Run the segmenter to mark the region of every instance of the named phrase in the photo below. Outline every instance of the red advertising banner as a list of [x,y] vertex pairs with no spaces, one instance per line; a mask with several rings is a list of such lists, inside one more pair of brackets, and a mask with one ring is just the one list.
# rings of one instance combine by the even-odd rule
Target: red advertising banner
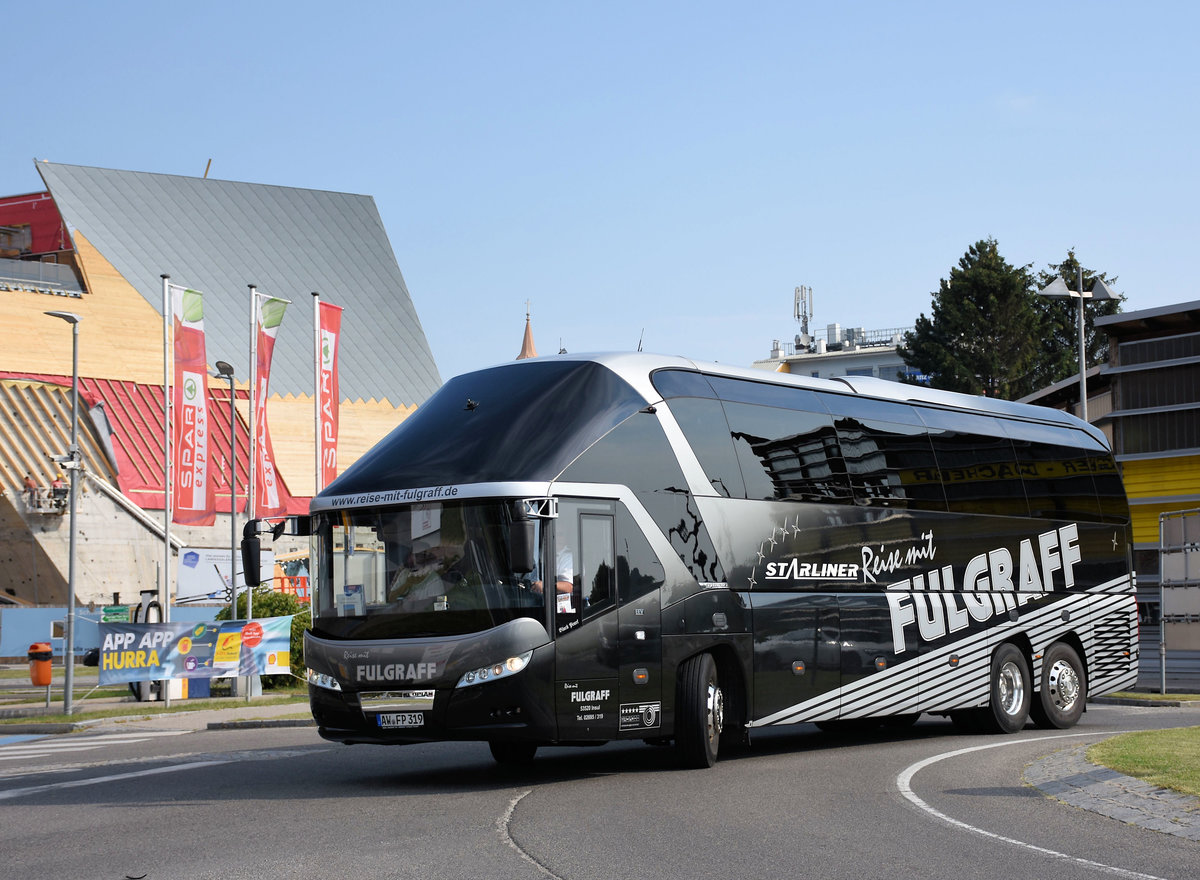
[[320,489],[330,484],[338,474],[337,457],[339,406],[340,397],[339,392],[337,362],[342,307],[320,302],[319,307],[320,356],[319,373],[319,420],[318,451],[320,466]]
[[254,516],[258,518],[277,517],[286,513],[286,502],[281,498],[279,480],[275,467],[266,411],[270,367],[277,331],[287,306],[287,301],[275,298],[256,301],[256,317],[257,355],[255,387],[256,456],[255,467],[256,496]]
[[173,432],[173,483],[174,505],[172,521],[179,524],[198,526],[212,526],[215,520],[215,482],[209,478],[208,393],[202,299],[200,292],[171,285],[174,345]]

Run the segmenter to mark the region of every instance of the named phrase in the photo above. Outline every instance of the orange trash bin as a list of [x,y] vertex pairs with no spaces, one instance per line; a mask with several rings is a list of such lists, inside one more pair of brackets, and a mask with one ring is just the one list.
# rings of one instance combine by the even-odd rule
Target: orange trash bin
[[31,683],[35,686],[50,686],[52,681],[52,645],[44,642],[31,644],[28,653],[29,667]]

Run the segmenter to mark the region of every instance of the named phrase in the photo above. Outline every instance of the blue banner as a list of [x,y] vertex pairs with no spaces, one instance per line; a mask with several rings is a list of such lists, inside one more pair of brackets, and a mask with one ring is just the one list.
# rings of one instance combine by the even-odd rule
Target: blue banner
[[290,674],[290,636],[293,615],[247,621],[220,621],[209,623],[100,623],[99,685],[138,681],[189,678],[215,678],[241,675]]

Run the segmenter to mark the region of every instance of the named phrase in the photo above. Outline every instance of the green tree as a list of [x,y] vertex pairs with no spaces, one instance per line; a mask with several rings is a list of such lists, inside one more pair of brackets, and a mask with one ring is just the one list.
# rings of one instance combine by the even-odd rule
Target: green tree
[[1036,341],[1040,323],[1033,301],[1036,296],[1028,266],[1015,267],[1004,260],[994,239],[988,238],[972,245],[932,295],[931,318],[922,313],[898,350],[906,364],[924,374],[933,388],[1012,399],[1033,391],[1033,366],[1038,350]]
[[[1078,300],[1037,296],[1034,306],[1039,318],[1041,347],[1032,376],[1034,388],[1041,388],[1069,377],[1078,375]],[[1112,287],[1118,279],[1081,266],[1072,247],[1060,264],[1051,264],[1038,274],[1037,287],[1042,289],[1056,278],[1061,278],[1070,290],[1078,290],[1080,269],[1084,291],[1091,291],[1097,279]],[[1088,299],[1084,304],[1086,364],[1089,368],[1107,360],[1108,354],[1107,333],[1097,333],[1094,327],[1094,318],[1116,314],[1121,310],[1121,300],[1093,300]]]
[[[254,589],[252,608],[255,618],[262,618],[294,615],[291,626],[289,661],[292,675],[262,675],[262,684],[264,689],[288,686],[294,677],[303,681],[305,669],[303,654],[303,636],[310,623],[310,610],[293,595],[277,592],[262,586]],[[243,591],[238,594],[237,619],[246,620],[247,594]],[[230,620],[229,608],[225,608],[216,614],[216,620]]]

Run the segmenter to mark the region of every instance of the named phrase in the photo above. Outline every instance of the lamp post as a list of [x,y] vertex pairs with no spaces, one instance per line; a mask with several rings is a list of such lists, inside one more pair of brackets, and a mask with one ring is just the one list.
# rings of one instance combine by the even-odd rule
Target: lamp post
[[231,599],[230,620],[237,619],[236,605],[237,597],[236,571],[237,559],[237,537],[236,514],[237,501],[236,482],[236,428],[235,383],[233,366],[223,361],[217,361],[215,365],[219,376],[228,381],[230,393],[230,424],[229,428],[230,446],[230,507],[231,519],[230,530],[231,542],[230,585]]
[[1080,266],[1077,270],[1077,290],[1071,291],[1061,277],[1057,277],[1045,287],[1037,292],[1041,295],[1053,298],[1078,298],[1078,344],[1081,418],[1087,422],[1086,351],[1084,311],[1084,300],[1110,300],[1119,298],[1101,279],[1097,278],[1091,292],[1083,292],[1082,269]]
[[70,716],[73,710],[73,686],[76,554],[77,476],[80,459],[78,441],[78,401],[79,397],[78,350],[79,316],[73,313],[58,311],[47,311],[46,315],[64,320],[72,326],[72,400],[69,450],[65,461],[59,462],[70,471],[69,516],[69,550],[68,583],[64,661],[64,714]]

